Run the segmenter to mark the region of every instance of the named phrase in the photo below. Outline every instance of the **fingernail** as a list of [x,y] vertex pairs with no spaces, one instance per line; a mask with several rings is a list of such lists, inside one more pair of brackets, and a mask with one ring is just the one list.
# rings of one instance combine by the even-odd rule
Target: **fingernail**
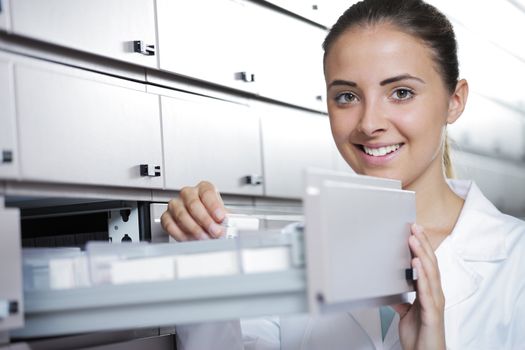
[[409,239],[410,241],[411,239],[412,244],[416,246],[420,246],[420,243],[418,239],[416,239],[418,238],[414,236],[410,236]]
[[224,211],[221,209],[216,209],[214,213],[215,217],[218,221],[222,221],[224,219],[225,215]]
[[415,223],[413,225],[413,230],[415,234],[421,234],[423,231],[423,227]]
[[203,232],[201,232],[198,236],[199,240],[209,240],[210,238],[210,237],[207,233]]
[[215,237],[220,237],[220,236],[222,232],[222,226],[219,225],[215,223],[212,223],[210,226],[208,231]]

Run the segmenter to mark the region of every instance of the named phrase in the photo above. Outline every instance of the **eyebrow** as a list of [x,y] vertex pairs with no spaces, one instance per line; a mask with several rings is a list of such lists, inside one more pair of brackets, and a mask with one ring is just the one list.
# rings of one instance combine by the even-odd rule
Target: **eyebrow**
[[[415,80],[425,84],[425,81],[420,78],[413,76],[409,74],[404,74],[385,79],[380,82],[380,86],[383,86],[391,83],[400,81],[405,80]],[[328,89],[329,88],[333,86],[346,86],[357,87],[357,83],[347,80],[342,80],[338,79],[333,81],[328,85]]]
[[329,83],[328,87],[337,86],[346,86],[357,87],[357,83],[353,82],[354,81],[340,80],[335,80]]
[[425,81],[417,77],[413,76],[409,74],[404,74],[389,78],[388,78],[380,82],[380,86],[383,86],[391,83],[396,82],[403,80],[415,80],[425,84]]

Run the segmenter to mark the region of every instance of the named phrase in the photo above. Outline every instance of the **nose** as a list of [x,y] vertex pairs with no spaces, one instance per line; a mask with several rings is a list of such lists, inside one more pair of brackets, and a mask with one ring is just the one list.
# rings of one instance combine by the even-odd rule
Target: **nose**
[[376,136],[386,131],[387,127],[387,120],[384,115],[384,112],[381,108],[379,103],[373,101],[369,101],[364,104],[364,108],[362,112],[361,117],[357,126],[357,130],[369,137]]

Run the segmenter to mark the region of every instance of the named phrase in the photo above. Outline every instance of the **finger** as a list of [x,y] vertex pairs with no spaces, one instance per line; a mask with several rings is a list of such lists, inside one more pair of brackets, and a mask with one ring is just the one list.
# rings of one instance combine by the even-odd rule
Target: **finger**
[[181,200],[171,200],[168,205],[168,210],[173,220],[177,226],[185,235],[189,236],[193,239],[208,239],[209,237],[202,227],[193,219],[186,209],[184,205]]
[[193,225],[188,229],[192,229],[193,234],[198,234],[199,239],[206,239],[201,232],[196,233],[197,229],[204,232],[205,230],[210,237],[220,237],[223,230],[222,226],[216,224],[213,219],[207,211],[200,198],[198,187],[183,187],[180,192],[180,198],[185,207],[187,213],[191,216],[192,220],[200,226],[200,229],[197,227],[189,220],[184,223],[187,225]]
[[226,215],[226,211],[222,200],[219,193],[214,185],[206,181],[202,181],[197,185],[198,190],[198,194],[200,198],[206,209],[217,223],[221,223],[225,219]]
[[[425,242],[420,239],[421,233],[416,234],[418,235],[412,235],[409,239],[410,247],[415,257],[418,257],[425,270],[428,277],[431,285],[432,290],[437,298],[441,298],[442,294],[441,280],[439,271],[439,267],[434,252],[430,249],[425,249]],[[427,239],[427,246],[429,245]]]
[[412,261],[412,266],[418,270],[418,279],[416,285],[417,298],[423,312],[425,312],[433,317],[436,317],[436,311],[442,308],[439,300],[436,300],[435,295],[432,289],[427,275],[426,270],[422,265],[420,258],[414,258]]
[[201,201],[199,197],[189,200],[186,204],[186,208],[191,216],[201,227],[206,229],[208,233],[213,237],[217,238],[221,236],[224,232],[224,228],[220,225],[215,222],[215,221],[210,215]]
[[437,264],[437,259],[435,256],[434,250],[427,235],[426,235],[422,226],[416,224],[412,224],[411,230],[412,234],[416,236],[420,242],[425,251],[434,263]]
[[161,225],[165,232],[166,232],[177,241],[185,241],[189,240],[189,237],[182,232],[171,217],[171,215],[167,211],[162,214],[161,219]]

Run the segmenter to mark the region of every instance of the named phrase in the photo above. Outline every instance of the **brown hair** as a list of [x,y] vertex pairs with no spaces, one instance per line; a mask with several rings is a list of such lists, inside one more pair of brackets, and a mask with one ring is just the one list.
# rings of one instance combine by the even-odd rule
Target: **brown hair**
[[[341,15],[324,40],[323,45],[325,59],[330,49],[337,38],[350,28],[356,25],[372,25],[382,23],[390,23],[396,25],[401,30],[422,40],[432,50],[437,70],[442,77],[445,85],[451,94],[455,91],[459,74],[459,67],[457,55],[457,45],[452,25],[445,15],[431,5],[421,0],[363,0],[353,5]],[[443,161],[446,177],[453,177],[453,172],[450,154],[450,147],[447,136],[445,136],[443,155]]]

